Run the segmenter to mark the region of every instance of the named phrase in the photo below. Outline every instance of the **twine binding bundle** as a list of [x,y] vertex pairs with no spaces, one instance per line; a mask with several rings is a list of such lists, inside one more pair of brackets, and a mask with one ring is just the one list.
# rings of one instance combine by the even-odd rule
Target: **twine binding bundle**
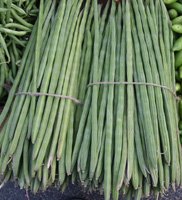
[[[175,98],[177,101],[181,98],[177,96],[175,91],[166,86],[154,83],[138,82],[113,82],[106,81],[102,82],[96,82],[90,83],[86,86],[89,87],[101,85],[127,85],[125,86],[130,85],[147,86],[149,86],[163,89],[170,92]],[[41,93],[42,92],[17,92],[16,95],[21,95],[34,96],[38,97],[43,96],[47,96],[54,97],[62,99],[67,99],[72,101],[76,104],[83,104],[80,100],[74,97],[70,96],[63,95],[59,94]]]

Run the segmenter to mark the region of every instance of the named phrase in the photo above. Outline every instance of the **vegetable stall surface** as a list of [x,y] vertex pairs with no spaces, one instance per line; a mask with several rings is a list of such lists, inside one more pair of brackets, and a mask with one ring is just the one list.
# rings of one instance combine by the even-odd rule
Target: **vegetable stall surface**
[[[180,50],[176,55],[176,61],[173,50],[173,34],[169,17],[163,0],[152,0],[148,1],[138,0],[107,1],[106,5],[98,4],[98,1],[63,0],[59,1],[40,0],[38,19],[33,28],[31,36],[21,60],[21,66],[15,79],[3,111],[0,116],[0,170],[3,175],[2,185],[10,179],[16,179],[21,188],[29,188],[35,193],[40,190],[44,190],[54,183],[64,190],[70,182],[79,182],[91,191],[98,190],[105,195],[106,200],[119,198],[119,194],[123,194],[130,200],[132,196],[138,199],[153,194],[157,197],[165,192],[171,183],[174,189],[182,184],[182,160],[180,140],[179,136],[175,86],[175,67],[180,61]],[[179,12],[180,8],[179,3],[175,1],[166,1],[170,8]],[[181,48],[178,44],[176,48]]]

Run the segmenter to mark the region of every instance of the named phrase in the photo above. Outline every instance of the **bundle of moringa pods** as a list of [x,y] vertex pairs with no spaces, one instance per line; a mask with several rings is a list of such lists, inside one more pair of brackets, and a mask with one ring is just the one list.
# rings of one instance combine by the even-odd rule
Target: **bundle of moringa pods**
[[129,199],[147,197],[151,194],[158,196],[163,194],[172,183],[173,188],[182,184],[182,157],[179,137],[175,87],[175,75],[173,47],[173,35],[169,18],[163,0],[109,0],[104,4],[99,4],[97,0],[51,0],[41,0],[37,22],[34,26],[30,39],[23,56],[20,68],[10,92],[7,102],[0,116],[0,168],[3,178],[2,184],[11,179],[17,180],[21,188],[29,188],[35,193],[55,184],[64,189],[71,183],[80,184],[92,191],[98,190],[104,193],[106,200],[112,199],[117,200],[120,194],[124,194]]

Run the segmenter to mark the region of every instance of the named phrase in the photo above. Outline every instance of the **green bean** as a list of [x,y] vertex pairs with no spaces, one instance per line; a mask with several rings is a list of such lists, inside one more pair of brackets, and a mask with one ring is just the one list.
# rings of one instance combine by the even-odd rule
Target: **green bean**
[[29,28],[32,28],[33,25],[29,23],[19,16],[18,15],[16,12],[17,11],[11,10],[12,17],[13,16],[16,20],[16,21],[25,26]]
[[7,124],[6,122],[5,125],[4,123],[1,127],[0,125],[0,132],[1,130],[0,137],[0,149],[1,151],[2,147],[3,140],[5,136],[5,132]]
[[127,158],[128,153],[127,155],[128,147],[127,136],[126,119],[126,115],[124,115],[123,124],[123,137],[122,142],[123,140],[122,149],[122,153],[121,158],[120,165],[118,173],[117,186],[117,188],[118,192],[121,188],[123,184],[125,174],[126,170],[127,161],[128,157]]
[[[25,10],[13,3],[11,3],[11,8],[19,14],[23,16],[27,16],[27,12],[26,14]],[[10,12],[10,14],[11,14],[11,13]],[[7,21],[8,21],[8,20],[7,19]]]
[[150,180],[145,179],[144,182],[143,186],[144,184],[144,189],[143,187],[145,198],[148,198],[150,196],[151,186]]
[[95,175],[95,179],[96,181],[99,180],[99,179],[101,176],[103,172],[104,159],[104,155],[105,151],[104,152],[105,148],[105,142],[106,128],[104,128],[103,133],[100,150],[98,157],[98,159]]
[[71,183],[74,184],[75,184],[75,183],[77,179],[77,171],[75,170],[73,170],[71,178]]
[[[108,51],[107,49],[110,48],[107,46],[111,43],[108,41],[109,33],[110,29],[109,24],[108,24],[105,29],[105,33],[102,41],[101,42],[101,46],[99,58],[99,66],[100,66],[98,74],[98,80],[101,80],[102,76],[102,74],[104,71],[103,79],[104,77],[104,81],[108,80],[108,71],[109,65],[108,67],[109,59],[109,53],[107,57],[106,55]],[[100,107],[98,113],[98,118],[99,122],[98,127],[98,145],[97,143],[98,148],[96,160],[97,160],[100,149],[101,144],[102,140],[103,130],[105,116],[106,108],[105,110],[106,106],[108,89],[107,87],[103,89],[103,93],[100,100],[99,99],[100,103],[99,102]],[[92,168],[92,169],[94,173],[94,168]],[[105,64],[107,66],[104,68]],[[103,69],[103,72],[102,71]]]
[[37,177],[34,179],[33,190],[32,190],[35,195],[37,193],[39,189],[40,183]]
[[5,13],[9,10],[6,8],[0,8],[0,13],[4,14],[2,13],[6,12]]
[[56,157],[54,157],[53,162],[51,166],[51,180],[53,184],[55,182],[56,174],[56,166],[57,162]]
[[80,177],[80,179],[83,185],[86,186],[84,185],[87,180],[88,175],[88,171],[89,167],[87,163],[86,171],[85,172],[81,172]]
[[89,161],[88,162],[89,156],[89,152],[90,148],[87,147],[90,147],[91,130],[90,128],[91,122],[91,114],[89,111],[89,113],[86,126],[85,128],[83,140],[80,150],[81,155],[80,166],[82,172],[85,173],[87,164]]
[[31,29],[23,25],[16,23],[8,23],[3,27],[8,28],[13,28],[18,29],[22,31],[31,32]]
[[33,16],[34,17],[35,16],[36,17],[38,13],[38,9],[36,8],[32,10],[28,13],[30,15],[28,16]]
[[[102,66],[99,68],[103,68],[104,71],[104,76],[103,74],[104,81],[108,80],[109,64],[109,59],[110,59],[109,55],[109,51],[110,41],[108,41],[109,34],[110,30],[110,28],[111,27],[107,26],[105,32],[105,33],[101,46],[99,61],[99,66]],[[102,99],[100,101],[100,107],[98,113],[98,118],[99,122],[98,127],[98,139],[97,146],[98,150],[96,156],[95,164],[96,163],[98,159],[99,153],[101,146],[103,131],[104,121],[106,112],[107,96],[108,92],[108,88],[107,87],[103,89]],[[89,178],[92,179],[96,168],[96,164],[94,169],[94,167],[90,170]],[[101,70],[99,74],[98,72],[98,77],[100,80],[101,74]],[[105,70],[103,67],[105,66]]]
[[17,36],[23,36],[27,34],[27,31],[17,31],[6,28],[0,27],[0,32],[2,33],[11,34]]
[[[130,179],[132,174],[133,166],[134,146],[134,105],[133,101],[134,97],[134,89],[132,85],[128,85],[127,88],[127,123],[128,149],[130,151],[126,152],[128,153],[127,174],[127,178],[129,182]],[[131,25],[130,2],[126,1],[126,9],[125,7],[126,17],[125,21],[126,25],[126,56],[127,76],[127,80],[128,82],[132,82],[133,80],[133,62],[132,57],[133,59],[132,48],[132,42],[131,29]]]
[[7,168],[8,163],[10,162],[12,158],[9,157],[9,151],[7,151],[7,152],[3,158],[2,157],[1,171],[2,174],[5,173],[5,172]]
[[[91,104],[92,114],[92,125],[91,144],[91,157],[90,170],[95,169],[95,167],[96,163],[95,163],[97,152],[97,146],[94,145],[98,143],[97,142],[98,134],[97,136],[98,129],[97,131],[98,124],[97,113],[98,105],[97,107],[98,98],[98,94],[99,90],[98,86],[93,86],[92,89],[92,100]],[[93,1],[94,13],[94,35],[95,33],[94,42],[94,47],[93,64],[94,68],[93,69],[93,82],[97,82],[98,80],[98,74],[99,54],[99,47],[100,41],[99,32],[100,34],[99,25],[99,16],[98,9],[97,0],[95,0]]]
[[12,45],[12,49],[16,60],[19,60],[20,58],[20,56],[18,52],[15,44],[13,40]]
[[[35,56],[33,70],[33,74],[32,81],[31,90],[34,94],[37,90],[37,76],[38,70],[40,63],[40,56],[41,46],[43,41],[42,32],[43,34],[42,28],[43,30],[43,23],[44,19],[43,18],[44,4],[43,0],[41,0],[40,3],[39,12],[38,21],[37,30],[37,34],[35,48]],[[31,135],[32,128],[33,122],[33,118],[35,114],[36,104],[36,98],[34,95],[31,99],[30,107],[29,120],[28,130],[28,134]]]
[[36,0],[32,0],[26,3],[28,3],[26,10],[26,12],[29,12],[32,8],[35,3]]
[[81,166],[80,168],[81,162],[81,151],[80,151],[78,156],[77,165],[77,172],[80,173],[81,171]]
[[136,117],[136,114],[135,117],[135,145],[137,154],[138,162],[140,169],[144,176],[147,177],[147,169],[144,157],[144,153],[143,152],[141,138],[142,136],[140,132],[141,130],[140,131],[139,126],[138,122],[139,123]]
[[74,126],[73,128],[74,124],[74,108],[72,104],[71,113],[70,126],[69,128],[67,137],[66,142],[66,156],[65,161],[66,171],[68,176],[71,175],[71,169],[72,153],[73,142]]
[[[48,186],[48,179],[49,173],[49,169],[48,169],[46,164],[44,164],[43,169],[43,176],[42,180],[43,190],[46,190]],[[45,163],[47,163],[46,159],[45,158]]]
[[20,189],[23,189],[23,187],[25,183],[25,181],[23,171],[24,170],[20,170],[19,178],[18,179],[18,183],[20,187]]
[[[114,86],[109,86],[108,91],[108,95],[106,111],[106,132],[105,147],[104,164],[105,162],[104,177],[104,189],[105,199],[110,199],[111,186],[112,180],[111,176],[112,160],[112,150],[113,124],[113,108],[114,90]],[[116,55],[116,31],[115,12],[116,10],[115,3],[113,3],[111,8],[111,12],[109,21],[110,25],[110,36],[109,41],[112,42],[110,46],[111,46],[110,60],[109,63],[111,67],[109,69],[108,74],[109,72],[109,77],[108,77],[111,82],[113,82],[115,78],[116,60],[115,61]]]
[[41,183],[42,180],[43,172],[43,167],[40,167],[37,173],[38,179]]
[[[155,25],[157,31],[158,27],[157,28],[158,24],[157,26],[158,21],[156,12],[155,11],[155,7],[154,3],[155,5],[154,1],[150,1],[149,4],[149,8],[153,18]],[[157,6],[156,7],[157,9]]]
[[21,46],[21,47],[25,48],[27,42],[19,40],[19,38],[13,35],[9,35],[10,38],[12,38],[14,43]]
[[[113,184],[114,190],[116,189],[120,163],[122,152],[121,154],[122,149],[122,145],[123,141],[122,142],[123,137],[123,133],[122,128],[123,124],[124,108],[125,97],[124,93],[125,91],[125,87],[123,86],[119,86],[118,92],[117,107],[116,121],[115,140],[114,166],[113,175],[113,179],[114,183]],[[121,34],[120,38],[117,39],[121,40],[117,42],[118,46],[119,49],[117,51],[119,55],[118,54],[119,59],[118,57],[119,78],[118,76],[119,81],[124,81],[125,79],[125,36],[125,30],[126,26],[123,25],[123,30],[122,28],[123,33]],[[118,23],[121,23],[121,6],[119,6],[118,11],[119,15],[118,19]],[[117,25],[118,29],[118,31],[117,36],[121,30],[120,25]],[[123,21],[125,20],[124,18]]]
[[[23,170],[26,184],[29,186],[30,184],[29,168],[28,161],[29,163],[28,158],[28,152],[29,154],[28,150],[29,146],[29,141],[26,139],[24,143],[23,154]],[[27,127],[28,129],[28,125],[27,123]]]
[[43,66],[39,68],[37,84],[37,88],[39,88],[41,84],[42,78],[45,71],[47,59],[48,59],[48,55],[49,51],[52,38],[52,35],[50,35],[51,28],[53,28],[53,24],[49,24],[47,31],[46,30],[47,34],[45,36],[44,42],[45,41],[47,42],[43,44],[44,47],[43,48],[44,50],[42,55],[41,56],[41,61],[40,66]]
[[7,122],[6,125],[3,130],[4,132],[4,136],[2,141],[1,152],[1,157],[4,157],[5,153],[7,152],[9,140],[8,139],[8,134],[6,134]]
[[108,1],[105,8],[104,9],[103,13],[101,17],[100,24],[99,23],[100,27],[100,34],[102,35],[105,28],[106,23],[106,19],[108,15],[110,5],[111,5],[109,1]]
[[[84,86],[81,84],[82,78],[82,74],[84,78],[84,73],[83,71],[85,68],[89,70],[90,70],[90,66],[89,65],[85,65],[86,66],[88,66],[84,68],[84,66],[86,60],[86,53],[88,49],[87,44],[88,46],[87,42],[88,44],[88,40],[87,37],[88,39],[89,30],[86,29],[85,38],[84,37],[83,48],[83,53],[81,57],[81,61],[80,64],[81,62],[80,66],[82,67],[80,67],[78,79],[79,83],[79,87],[87,87],[86,86],[86,84],[84,84]],[[83,97],[81,96],[85,95],[86,91],[85,93],[85,88],[83,88],[83,92],[81,91],[79,95],[81,97],[78,99],[83,99]],[[86,77],[85,76],[86,80],[88,77],[88,73],[86,73],[85,75]],[[81,109],[80,107],[77,109]],[[91,38],[91,33],[90,36]],[[79,118],[78,121],[79,123]]]
[[58,162],[59,162],[58,167],[59,183],[61,185],[64,183],[66,175],[65,162],[65,152],[66,148],[64,144],[63,150],[63,154],[61,158]]
[[[7,60],[8,64],[10,61],[10,57],[6,43],[1,33],[0,34],[0,44],[1,46],[4,50],[8,59],[8,62]],[[1,59],[2,61],[2,58]]]
[[[0,85],[4,86],[4,84],[6,80],[6,66],[7,68],[6,64],[5,57],[3,52],[1,48],[0,51],[0,60],[2,61],[1,66],[1,74]],[[3,87],[0,87],[0,95],[3,91]]]
[[142,184],[143,178],[140,172],[139,183],[140,181],[140,186],[136,191],[135,196],[136,200],[140,200],[142,197],[143,191]]
[[23,128],[21,136],[18,147],[17,148],[13,157],[13,173],[15,177],[19,177],[18,176],[19,171],[18,171],[20,167],[20,160],[22,157],[24,150],[23,152],[23,147],[25,142],[23,141],[25,141],[27,128],[28,123],[28,119],[26,117],[26,120],[23,126]]
[[64,192],[65,192],[66,188],[68,187],[69,181],[69,177],[66,177],[65,181],[61,186],[61,191]]
[[30,146],[30,150],[29,155],[31,159],[30,158],[29,164],[30,168],[29,169],[30,179],[31,177],[30,181],[31,180],[35,177],[36,173],[34,169],[35,164],[35,160],[34,162],[32,154],[33,150],[33,148],[34,147]]
[[136,191],[139,187],[139,173],[140,175],[139,171],[137,159],[137,157],[138,156],[134,155],[133,170],[131,179],[132,183],[132,185]]

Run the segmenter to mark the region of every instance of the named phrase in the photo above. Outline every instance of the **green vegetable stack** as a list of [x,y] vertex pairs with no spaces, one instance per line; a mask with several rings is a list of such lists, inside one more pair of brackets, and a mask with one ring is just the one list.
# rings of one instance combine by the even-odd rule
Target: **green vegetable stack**
[[157,197],[168,189],[170,184],[174,187],[182,185],[182,155],[179,135],[176,103],[174,54],[173,49],[173,34],[169,17],[163,0],[123,0],[119,1],[109,0],[106,5],[98,4],[98,0],[50,0],[40,0],[38,20],[33,28],[30,40],[27,45],[21,61],[21,66],[11,88],[6,104],[0,116],[0,170],[3,175],[2,185],[11,178],[17,180],[21,188],[30,188],[35,193],[39,190],[44,190],[52,184],[57,184],[64,190],[70,182],[82,184],[92,191],[99,190],[104,193],[106,200],[110,199],[111,195],[114,200],[118,200],[120,192],[130,199],[134,196],[137,200],[153,194]]
[[38,11],[35,0],[31,1],[13,0],[1,0],[0,3],[0,99],[7,95],[7,90],[12,84],[17,73],[25,47],[29,39],[30,34],[37,15]]
[[[173,50],[175,53],[175,58],[176,76],[176,82],[177,80],[176,87],[176,91],[180,99],[182,95],[182,54],[182,1],[180,0],[164,0],[164,1],[167,6],[170,18],[172,21],[172,28],[174,35],[174,43]],[[179,123],[179,128],[181,132],[182,130],[182,100],[179,100],[179,109],[178,107],[180,120]],[[182,142],[182,135],[180,135],[181,139],[181,144]]]
[[[92,49],[90,24],[93,17],[93,10],[90,12],[90,0],[83,6],[83,1],[77,0],[68,1],[66,0],[59,1],[41,0],[40,4],[38,20],[33,29],[31,37],[21,62],[21,66],[19,70],[10,92],[6,104],[0,117],[0,123],[2,126],[0,137],[1,149],[0,168],[4,176],[3,184],[11,177],[17,177],[20,187],[30,187],[35,193],[40,188],[45,189],[59,179],[60,184],[64,188],[68,180],[66,176],[65,163],[67,167],[67,173],[71,174],[71,165],[72,145],[75,134],[73,127],[76,123],[75,113],[77,107],[80,108],[85,95],[84,92],[87,86],[90,66],[84,67],[90,60]],[[80,85],[83,92],[78,94],[78,89]],[[82,75],[86,75],[81,79]]]

